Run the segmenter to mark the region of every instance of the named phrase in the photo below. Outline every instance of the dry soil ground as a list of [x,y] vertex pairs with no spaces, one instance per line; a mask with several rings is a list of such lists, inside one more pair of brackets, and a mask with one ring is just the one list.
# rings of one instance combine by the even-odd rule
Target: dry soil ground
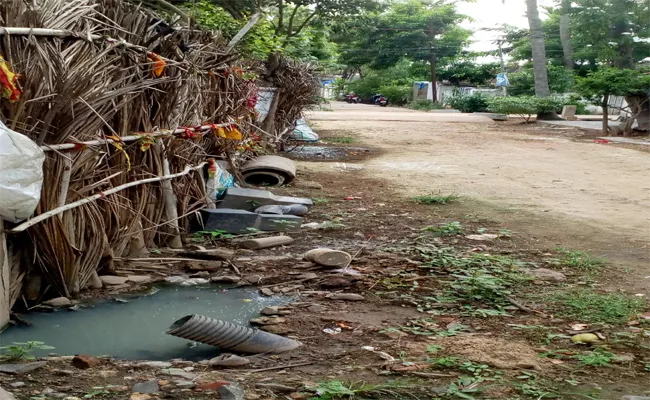
[[[358,138],[358,144],[381,150],[378,156],[358,164],[365,176],[379,179],[396,188],[396,196],[408,197],[430,193],[455,193],[471,200],[470,209],[483,216],[495,218],[515,230],[537,239],[542,246],[560,246],[584,250],[605,258],[620,270],[620,279],[613,283],[619,288],[650,296],[650,157],[645,146],[633,147],[594,143],[593,136],[599,134],[563,127],[523,125],[519,122],[505,123],[465,114],[415,112],[410,110],[333,102],[331,111],[312,112],[309,117],[316,130],[326,134]],[[309,170],[331,170],[332,165],[309,163]]]

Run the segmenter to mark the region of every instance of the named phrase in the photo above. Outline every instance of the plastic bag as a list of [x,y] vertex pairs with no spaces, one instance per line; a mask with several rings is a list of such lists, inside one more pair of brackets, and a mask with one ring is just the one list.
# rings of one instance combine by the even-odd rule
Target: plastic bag
[[311,142],[315,142],[319,140],[319,137],[317,133],[315,133],[307,123],[305,119],[300,119],[296,121],[296,126],[292,133],[289,136],[290,139],[301,141]]
[[27,218],[33,214],[40,200],[41,190],[43,183],[43,165],[45,157],[44,153],[40,147],[26,136],[7,128],[1,121],[0,123],[0,217],[12,222],[18,222]]
[[227,171],[228,164],[223,161],[215,161],[209,163],[209,177],[206,184],[208,197],[213,200],[219,200],[225,193],[228,188],[234,186],[234,176]]

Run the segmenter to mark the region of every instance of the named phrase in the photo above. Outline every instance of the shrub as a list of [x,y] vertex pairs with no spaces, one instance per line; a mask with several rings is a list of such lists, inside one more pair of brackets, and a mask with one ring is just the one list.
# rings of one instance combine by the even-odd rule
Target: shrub
[[385,85],[380,87],[377,93],[381,93],[385,97],[388,99],[389,103],[399,105],[403,105],[407,103],[410,97],[412,92],[412,88],[408,86],[400,85]]
[[438,103],[428,100],[415,100],[417,101],[413,101],[408,104],[408,108],[413,110],[428,111],[438,109],[442,109],[442,106]]
[[478,92],[471,95],[467,95],[459,94],[454,96],[449,99],[448,103],[452,108],[457,109],[465,113],[482,112],[487,111],[488,103],[488,97],[482,93]]
[[525,118],[527,123],[529,121],[532,115],[537,113],[536,98],[529,96],[516,97],[510,96],[503,97],[493,97],[488,100],[488,111],[500,114],[511,114],[518,115]]
[[564,100],[563,105],[576,105],[576,115],[586,115],[590,113],[587,108],[587,101],[582,100],[581,96],[574,94],[570,94],[568,98]]
[[540,98],[532,96],[522,96],[518,97],[510,96],[504,97],[494,97],[488,99],[488,111],[501,114],[512,114],[524,117],[527,123],[533,115],[540,113],[559,112],[565,102],[560,98],[551,96],[551,97]]

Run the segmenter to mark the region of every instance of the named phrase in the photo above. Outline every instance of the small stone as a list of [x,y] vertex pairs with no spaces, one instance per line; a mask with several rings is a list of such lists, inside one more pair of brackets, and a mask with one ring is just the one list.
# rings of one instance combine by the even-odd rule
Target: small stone
[[354,236],[359,238],[364,240],[365,236],[362,232],[358,231],[354,233]]
[[241,281],[242,280],[240,277],[236,276],[215,276],[217,277],[212,277],[211,280],[214,283],[226,283],[224,284],[233,283],[237,283]]
[[284,335],[289,333],[293,331],[290,328],[285,325],[265,325],[261,327],[260,328],[260,329],[265,331],[271,333],[279,335]]
[[47,362],[43,361],[39,362],[33,362],[17,364],[4,364],[0,365],[0,372],[15,375],[21,375],[35,370],[43,367],[47,365]]
[[473,235],[468,235],[464,237],[467,239],[477,241],[490,241],[495,239],[498,238],[498,234],[475,234]]
[[251,361],[247,358],[231,354],[223,354],[208,361],[208,365],[216,367],[223,367],[227,368],[238,367],[250,364]]
[[88,369],[97,366],[102,362],[100,360],[94,357],[81,355],[79,356],[75,356],[72,360],[72,365],[79,369]]
[[218,390],[221,400],[244,400],[245,393],[243,389],[233,384],[229,384],[219,388]]
[[364,296],[360,295],[361,294],[347,293],[333,293],[328,295],[325,297],[332,300],[357,301],[360,301],[365,300]]
[[53,307],[67,307],[72,305],[72,304],[71,300],[65,297],[57,297],[59,298],[54,298],[44,302],[42,304]]
[[190,389],[195,387],[196,386],[195,382],[189,381],[182,380],[178,381],[174,381],[174,385],[179,388],[184,389]]
[[111,286],[127,284],[128,278],[127,277],[123,277],[110,275],[102,275],[104,276],[99,276],[99,278],[104,285],[109,285]]
[[347,279],[343,277],[337,276],[333,276],[328,278],[327,278],[320,283],[320,287],[325,288],[331,289],[340,288],[346,288],[350,286],[351,282]]
[[310,394],[298,392],[294,392],[296,393],[292,393],[288,396],[293,400],[306,400],[313,396]]
[[19,381],[17,382],[13,382],[8,385],[15,388],[17,388],[22,387],[26,385],[24,382]]
[[292,187],[293,186],[297,188],[311,189],[322,190],[323,188],[322,184],[312,181],[296,181],[292,183]]
[[327,310],[327,308],[321,305],[315,304],[316,305],[312,305],[307,308],[307,311],[313,313],[318,313],[323,312]]
[[71,376],[76,374],[77,372],[70,370],[61,370],[56,369],[51,372],[55,375],[62,376]]
[[127,386],[111,386],[107,389],[111,392],[124,392],[129,391],[129,387]]
[[566,276],[562,273],[550,269],[542,268],[535,269],[523,269],[522,272],[527,275],[539,280],[553,282],[562,282],[567,280]]
[[206,391],[216,391],[220,389],[220,388],[224,386],[229,385],[229,382],[221,381],[218,381],[214,382],[202,383],[196,388],[198,389]]
[[108,378],[112,377],[117,376],[117,371],[113,370],[102,370],[97,372],[98,376],[102,377],[103,378]]
[[256,325],[274,325],[281,324],[286,322],[286,318],[276,317],[258,317],[260,318],[255,318],[250,320],[250,323]]
[[80,398],[72,396],[68,396],[68,397],[63,398],[63,400],[81,400]]
[[183,370],[187,372],[191,372],[195,370],[195,368],[191,366],[187,366],[189,367],[182,368]]
[[268,316],[277,315],[279,315],[279,307],[277,306],[269,306],[271,307],[266,307],[260,311],[260,314]]
[[264,278],[263,276],[259,275],[250,275],[243,277],[245,281],[246,281],[252,284],[259,284]]
[[261,396],[254,393],[246,393],[244,399],[247,400],[257,400],[261,399]]
[[155,398],[148,394],[137,393],[133,393],[130,398],[130,400],[155,400],[153,399]]
[[265,296],[273,296],[274,294],[274,292],[269,288],[262,288],[261,290],[260,288],[260,293]]
[[307,280],[313,280],[318,278],[318,275],[315,273],[311,272],[309,273],[305,273],[297,276],[296,278],[302,280],[306,281]]
[[163,372],[169,375],[178,377],[182,378],[186,380],[193,380],[195,379],[197,375],[196,374],[191,372],[187,372],[182,369],[176,368],[170,368],[168,369],[164,369]]
[[132,390],[133,392],[151,394],[157,393],[160,391],[159,386],[159,384],[157,380],[152,380],[150,381],[145,382],[133,384]]
[[622,400],[650,400],[650,397],[646,396],[628,395],[622,397]]
[[161,387],[166,386],[170,384],[170,381],[168,380],[160,380],[158,381],[159,387]]
[[619,364],[631,363],[635,360],[635,356],[632,354],[619,354],[614,357],[613,362]]
[[199,278],[210,279],[210,272],[208,271],[201,271],[190,275],[190,278]]
[[152,281],[152,277],[148,275],[128,275],[127,277],[127,281],[130,282],[142,284],[147,283]]
[[141,367],[162,368],[160,369],[167,368],[171,368],[173,363],[161,361],[148,361],[146,362],[141,362],[137,364],[137,366]]

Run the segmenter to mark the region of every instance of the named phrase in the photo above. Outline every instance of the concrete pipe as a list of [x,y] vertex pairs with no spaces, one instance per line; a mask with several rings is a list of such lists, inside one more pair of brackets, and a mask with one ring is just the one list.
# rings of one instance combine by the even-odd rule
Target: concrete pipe
[[166,333],[170,335],[210,345],[226,350],[253,354],[262,353],[279,353],[289,351],[301,346],[300,342],[274,334],[232,323],[194,314],[189,315],[174,322]]
[[[246,183],[255,185],[278,186],[292,182],[296,176],[296,167],[293,161],[284,157],[272,155],[265,155],[253,159],[244,164],[240,171]],[[279,177],[284,178],[279,180]]]

